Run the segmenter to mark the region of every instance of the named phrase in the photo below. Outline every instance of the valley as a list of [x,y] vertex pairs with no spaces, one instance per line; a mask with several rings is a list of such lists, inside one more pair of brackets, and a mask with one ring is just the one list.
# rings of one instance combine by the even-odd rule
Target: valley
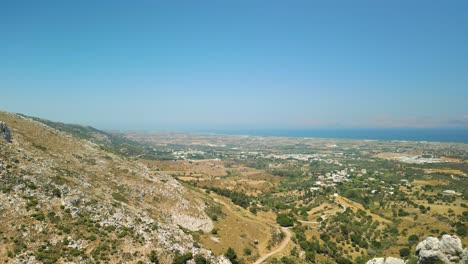
[[[370,263],[377,257],[400,258],[410,264],[417,263],[416,248],[428,237],[441,237],[446,234],[456,235],[465,246],[468,242],[467,232],[468,144],[452,143],[266,137],[141,132],[105,132],[89,127],[59,123],[0,111],[0,119],[8,128],[9,135],[0,141],[0,234],[1,238],[0,261],[10,263],[253,263]],[[455,257],[461,260],[465,255],[459,251]]]
[[[465,245],[468,241],[466,222],[468,215],[466,198],[468,183],[468,145],[461,143],[413,142],[405,141],[345,140],[190,134],[142,133],[132,132],[125,135],[129,139],[152,146],[154,153],[161,153],[159,161],[149,160],[139,160],[149,166],[203,191],[224,196],[253,215],[260,216],[261,221],[270,223],[281,215],[283,222],[277,221],[277,225],[290,226],[294,235],[288,247],[267,259],[266,263],[307,263],[311,261],[319,263],[365,263],[374,257],[389,256],[415,261],[415,256],[406,255],[406,251],[413,251],[419,241],[429,236],[439,237],[444,234],[457,234]],[[244,250],[235,244],[236,239],[225,242],[240,252]],[[262,253],[261,247],[254,247],[248,251]],[[243,255],[246,264],[253,260],[249,256]]]

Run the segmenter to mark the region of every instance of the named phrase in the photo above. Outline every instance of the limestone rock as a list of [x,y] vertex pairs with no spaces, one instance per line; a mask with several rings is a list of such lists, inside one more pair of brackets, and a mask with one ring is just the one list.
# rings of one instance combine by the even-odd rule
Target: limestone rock
[[385,264],[405,264],[405,261],[401,259],[392,257],[388,257],[387,259],[386,257]]
[[387,257],[389,258],[375,258],[371,260],[370,260],[365,264],[405,264],[405,260],[404,262],[402,259],[391,257]]
[[418,258],[418,264],[431,264],[437,261],[442,261],[445,263],[463,263],[467,261],[467,257],[466,250],[463,250],[461,240],[457,236],[451,235],[443,235],[440,240],[434,237],[429,237],[424,240],[417,245],[416,250],[416,255]]
[[7,141],[7,142],[11,143],[11,134],[8,126],[5,122],[1,121],[0,122],[0,137]]
[[367,263],[365,264],[385,264],[385,259],[383,258],[374,258],[374,259],[367,261]]

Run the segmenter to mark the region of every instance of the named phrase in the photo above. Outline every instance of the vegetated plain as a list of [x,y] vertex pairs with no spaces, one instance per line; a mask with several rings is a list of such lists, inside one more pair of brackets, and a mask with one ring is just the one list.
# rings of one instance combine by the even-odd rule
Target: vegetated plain
[[[444,234],[457,234],[465,245],[468,241],[467,234],[468,204],[466,198],[468,187],[468,144],[406,141],[349,140],[218,135],[163,133],[141,133],[133,132],[124,135],[129,139],[151,146],[157,160],[140,160],[149,166],[171,175],[196,188],[228,198],[239,207],[239,214],[248,211],[262,221],[269,224],[275,219],[278,225],[290,227],[294,237],[286,249],[266,261],[273,263],[305,263],[312,262],[365,263],[368,259],[378,256],[394,256],[415,261],[412,255],[418,242],[429,236],[440,236]],[[243,250],[260,255],[266,251],[262,248],[238,243],[246,235],[232,230],[243,230],[244,222],[237,221],[228,223],[231,230],[229,239],[223,239],[223,235],[215,235],[226,245],[231,246],[248,262],[252,259],[249,254],[242,255]],[[221,214],[217,219],[217,227],[222,234],[224,222],[230,219]],[[216,250],[216,245],[201,237],[199,242]],[[277,246],[278,241],[268,243],[267,251]],[[258,237],[264,238],[259,232]]]

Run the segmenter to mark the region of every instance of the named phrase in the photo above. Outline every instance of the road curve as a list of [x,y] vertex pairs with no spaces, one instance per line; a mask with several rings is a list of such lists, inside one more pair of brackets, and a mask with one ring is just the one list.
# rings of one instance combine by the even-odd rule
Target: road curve
[[[260,264],[270,257],[282,251],[287,245],[291,239],[292,234],[291,233],[288,228],[284,227],[281,227],[282,231],[286,233],[286,238],[282,241],[279,247],[272,251],[264,255],[254,262],[254,264]],[[308,221],[304,221],[298,220],[303,223],[318,224],[320,223],[318,222]],[[347,208],[345,204],[343,203],[339,203],[343,208],[342,212],[345,212]],[[326,219],[326,215],[323,215],[322,218]]]
[[263,262],[271,256],[282,251],[290,241],[292,235],[288,228],[284,227],[281,227],[282,231],[286,234],[286,238],[282,241],[278,248],[264,255],[257,260],[254,264],[260,264]]

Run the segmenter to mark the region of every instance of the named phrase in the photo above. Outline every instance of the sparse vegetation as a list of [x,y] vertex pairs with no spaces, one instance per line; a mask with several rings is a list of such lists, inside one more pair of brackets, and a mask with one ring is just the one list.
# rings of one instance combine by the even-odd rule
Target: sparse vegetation
[[[190,144],[191,155],[177,153],[189,152],[187,145],[171,142],[157,145],[114,139],[114,143],[99,143],[107,134],[84,127],[68,127],[64,124],[55,127],[84,139],[98,136],[99,148],[74,139],[25,120],[21,120],[16,131],[22,131],[22,149],[0,148],[0,160],[3,170],[0,177],[0,203],[12,205],[15,210],[4,207],[0,208],[0,215],[12,215],[17,217],[1,217],[0,240],[5,246],[4,257],[11,259],[32,255],[44,263],[74,262],[78,259],[98,263],[135,261],[156,263],[160,261],[210,263],[203,255],[187,253],[193,249],[175,253],[154,248],[141,250],[148,242],[147,237],[157,240],[158,234],[169,234],[177,231],[165,229],[164,222],[158,220],[162,212],[168,216],[181,199],[188,205],[176,209],[213,221],[214,229],[202,231],[191,231],[181,226],[176,229],[192,236],[194,248],[210,246],[216,254],[224,255],[234,263],[250,263],[261,257],[261,253],[275,250],[286,237],[279,227],[286,227],[294,234],[286,248],[268,260],[272,263],[364,263],[373,256],[398,255],[411,263],[415,262],[413,255],[415,246],[428,235],[456,234],[466,243],[468,213],[465,197],[468,187],[463,175],[468,169],[466,162],[453,162],[426,164],[408,164],[383,158],[379,153],[421,152],[463,160],[467,151],[463,144],[428,144],[389,142],[332,141],[337,145],[332,152],[327,146],[331,140],[277,139],[259,144],[252,139],[234,140],[221,136],[224,148],[213,143],[196,145]],[[179,195],[176,189],[165,190],[178,183],[158,173],[170,174],[184,183],[179,186],[188,193],[179,200],[166,200],[168,196]],[[154,160],[151,153],[163,153],[173,160]],[[149,168],[134,163],[136,154]],[[134,148],[116,149],[123,144],[135,144]],[[193,209],[203,207],[206,215]],[[54,236],[54,243],[47,242],[48,236]],[[122,250],[123,245],[130,245],[131,250]],[[303,155],[309,158],[298,158],[294,155]],[[167,196],[159,195],[163,189]]]

